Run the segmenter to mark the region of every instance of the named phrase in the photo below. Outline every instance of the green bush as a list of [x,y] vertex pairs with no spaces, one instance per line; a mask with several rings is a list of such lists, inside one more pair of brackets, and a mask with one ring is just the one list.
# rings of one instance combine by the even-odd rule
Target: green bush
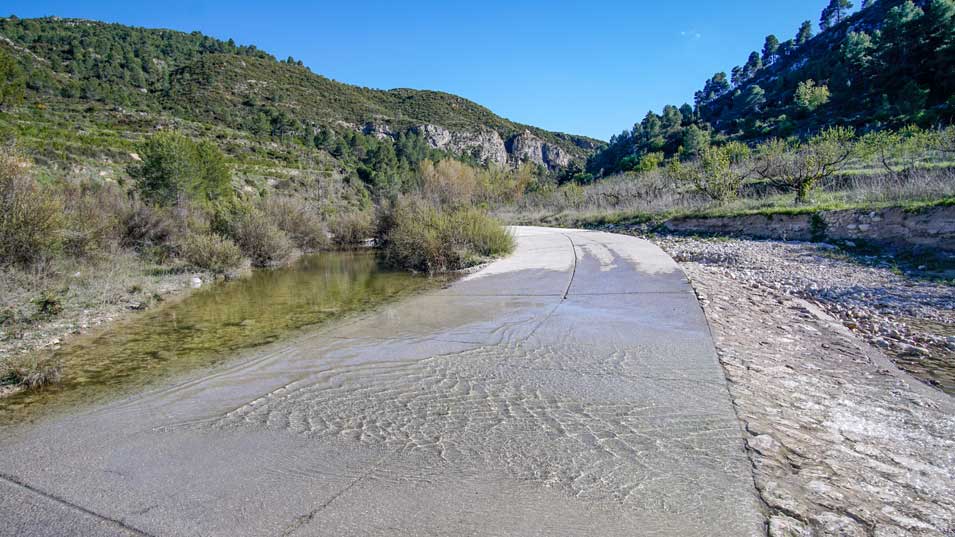
[[57,316],[63,311],[63,307],[61,299],[57,294],[51,291],[45,291],[36,298],[31,301],[37,307],[36,316],[37,319],[49,319]]
[[173,132],[160,132],[148,138],[138,149],[142,161],[128,167],[128,172],[135,181],[140,194],[145,201],[163,206],[180,205],[187,201],[203,203],[232,196],[231,174],[225,162],[224,156],[216,145],[208,141],[196,142],[181,134]]
[[288,259],[291,254],[293,246],[287,235],[267,218],[262,212],[254,209],[239,212],[228,225],[229,234],[239,247],[244,255],[250,258],[253,266],[260,267],[267,267],[279,265]]
[[230,239],[215,233],[193,233],[186,236],[179,245],[179,254],[182,259],[195,268],[206,270],[219,274],[227,272],[240,266],[243,259],[242,252],[235,242]]
[[295,245],[304,251],[314,251],[327,247],[329,239],[322,221],[301,199],[288,197],[269,198],[264,205],[264,210],[269,219],[280,229],[285,232]]
[[63,222],[62,215],[62,204],[59,197],[41,188],[29,174],[29,162],[22,158],[13,147],[0,148],[0,264],[14,264],[22,266],[29,266],[49,257],[59,249]]
[[432,273],[458,270],[510,252],[514,249],[514,239],[499,223],[484,212],[471,208],[443,210],[419,201],[401,200],[384,209],[379,223],[378,238],[381,258],[387,265]]

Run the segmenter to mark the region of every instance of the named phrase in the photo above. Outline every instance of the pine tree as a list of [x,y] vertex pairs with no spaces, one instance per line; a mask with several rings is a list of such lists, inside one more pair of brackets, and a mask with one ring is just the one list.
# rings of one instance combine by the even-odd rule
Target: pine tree
[[797,33],[795,40],[795,46],[802,46],[807,42],[813,37],[812,26],[811,22],[807,20],[802,23]]
[[749,78],[753,77],[763,66],[762,60],[758,52],[752,51],[743,69],[746,76]]
[[770,34],[766,37],[762,51],[762,60],[764,64],[769,65],[775,62],[779,48],[780,43],[778,39],[775,35]]

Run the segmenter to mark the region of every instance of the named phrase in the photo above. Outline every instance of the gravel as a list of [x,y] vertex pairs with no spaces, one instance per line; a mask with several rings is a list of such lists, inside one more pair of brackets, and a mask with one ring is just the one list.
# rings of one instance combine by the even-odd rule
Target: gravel
[[[756,487],[764,503],[771,537],[820,536],[955,536],[955,400],[937,387],[950,387],[953,353],[946,332],[953,327],[952,288],[943,284],[915,280],[895,273],[886,258],[854,259],[827,245],[763,241],[650,237],[679,261],[693,284],[707,315],[737,414],[743,424]],[[931,384],[924,383],[896,367],[887,357]]]
[[851,257],[829,244],[766,241],[682,238],[664,237],[654,239],[679,262],[694,262],[721,269],[722,273],[750,288],[768,288],[784,295],[802,298],[820,307],[866,341],[880,348],[900,367],[923,381],[951,394],[955,394],[955,285],[916,279],[899,273],[890,254],[879,256]]

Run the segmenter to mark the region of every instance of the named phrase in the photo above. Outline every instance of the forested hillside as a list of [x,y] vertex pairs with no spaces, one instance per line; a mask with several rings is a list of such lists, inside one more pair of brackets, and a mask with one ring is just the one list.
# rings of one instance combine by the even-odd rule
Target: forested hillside
[[4,98],[6,111],[0,119],[0,128],[17,137],[21,145],[41,163],[63,168],[100,165],[128,159],[133,143],[157,128],[174,128],[202,138],[212,137],[228,152],[240,173],[254,166],[256,175],[266,174],[250,186],[257,189],[286,177],[288,168],[310,167],[363,181],[371,190],[400,189],[412,181],[413,171],[424,158],[447,155],[475,163],[515,167],[527,162],[540,167],[543,174],[558,174],[573,161],[581,162],[602,143],[588,138],[552,132],[512,122],[473,102],[447,93],[401,89],[384,91],[348,85],[317,75],[292,57],[281,61],[256,48],[199,34],[59,18],[27,19],[0,18],[0,55],[7,57],[7,77],[24,89]]
[[650,112],[631,128],[612,138],[608,148],[590,159],[587,170],[597,176],[647,167],[676,155],[685,160],[695,158],[706,146],[732,140],[751,142],[772,138],[807,137],[826,127],[840,125],[864,131],[903,127],[914,123],[924,128],[952,124],[955,113],[955,0],[864,0],[855,12],[850,0],[832,0],[819,17],[819,35],[813,35],[815,25],[807,19],[789,39],[768,35],[760,50],[754,50],[743,64],[713,75],[695,95],[694,104],[666,106],[660,113]]

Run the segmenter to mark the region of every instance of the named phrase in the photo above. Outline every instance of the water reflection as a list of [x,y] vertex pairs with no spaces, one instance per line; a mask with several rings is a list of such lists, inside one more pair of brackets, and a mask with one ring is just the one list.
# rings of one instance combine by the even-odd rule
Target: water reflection
[[152,381],[190,368],[214,365],[242,349],[273,342],[297,329],[366,309],[440,283],[404,272],[382,270],[371,252],[343,252],[306,256],[289,268],[256,272],[250,277],[202,289],[180,302],[153,310],[111,327],[103,332],[77,340],[55,354],[64,364],[63,383],[42,390],[23,392],[0,400],[0,422],[20,421],[35,416],[38,409],[61,409],[141,387]]

